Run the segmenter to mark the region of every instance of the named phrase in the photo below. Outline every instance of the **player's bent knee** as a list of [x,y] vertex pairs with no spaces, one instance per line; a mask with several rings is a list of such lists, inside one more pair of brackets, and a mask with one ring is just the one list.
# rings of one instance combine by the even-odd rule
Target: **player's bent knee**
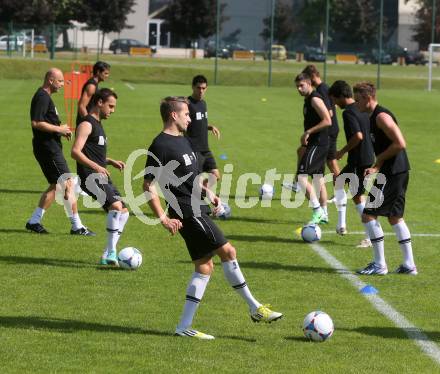
[[[123,205],[121,201],[117,201],[110,205],[109,209],[107,210],[115,210],[123,212],[127,211],[128,211]],[[124,210],[125,208],[125,211]]]

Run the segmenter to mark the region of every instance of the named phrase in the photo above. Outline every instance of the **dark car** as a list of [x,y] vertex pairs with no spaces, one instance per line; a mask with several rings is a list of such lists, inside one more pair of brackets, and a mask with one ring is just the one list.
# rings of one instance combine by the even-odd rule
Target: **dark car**
[[405,50],[403,56],[405,60],[405,64],[408,65],[412,64],[417,65],[424,65],[428,64],[428,60],[426,58],[424,54],[419,51],[409,51]]
[[[234,51],[245,51],[254,52],[243,45],[236,43],[226,44],[226,45],[222,42],[220,42],[217,54],[217,56],[225,59],[232,58]],[[215,41],[209,41],[206,45],[204,52],[204,57],[215,57],[216,48]]]
[[130,48],[147,48],[148,46],[134,39],[114,39],[110,44],[109,49],[115,54],[128,53],[130,52]]
[[[377,64],[379,61],[379,50],[375,49],[372,50],[372,51],[362,56],[362,60],[366,63]],[[393,59],[392,55],[388,52],[383,50],[381,54],[381,64],[392,64],[394,59]]]
[[319,62],[323,62],[327,59],[325,55],[320,48],[314,47],[305,47],[304,54],[304,58],[306,61]]

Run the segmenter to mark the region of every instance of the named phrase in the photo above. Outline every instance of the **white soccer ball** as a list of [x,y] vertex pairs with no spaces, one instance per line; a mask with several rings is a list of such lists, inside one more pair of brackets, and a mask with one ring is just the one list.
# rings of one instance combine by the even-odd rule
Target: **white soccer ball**
[[134,270],[140,267],[142,263],[142,256],[141,252],[137,249],[133,247],[128,247],[121,250],[118,255],[118,259],[119,265],[121,268]]
[[321,311],[313,311],[306,316],[303,323],[303,330],[305,337],[313,341],[318,342],[322,342],[330,338],[334,331],[334,327],[333,322],[329,315]]
[[231,216],[231,209],[229,205],[227,203],[223,202],[220,204],[222,205],[220,209],[216,214],[216,217],[221,218],[219,219],[225,220],[229,219]]
[[308,224],[304,226],[303,227],[301,231],[301,236],[304,241],[309,243],[317,241],[321,239],[321,237],[322,233],[320,227],[316,224]]
[[259,194],[259,196],[261,200],[270,200],[273,198],[274,194],[274,188],[272,185],[268,184],[263,184],[260,189]]

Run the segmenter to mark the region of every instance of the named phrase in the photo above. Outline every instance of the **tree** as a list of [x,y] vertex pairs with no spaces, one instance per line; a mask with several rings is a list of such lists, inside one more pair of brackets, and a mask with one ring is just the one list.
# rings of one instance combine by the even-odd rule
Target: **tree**
[[[284,44],[292,34],[296,31],[294,14],[292,6],[284,1],[278,0],[275,7],[274,22],[274,40],[279,44]],[[271,16],[270,16],[263,19],[264,29],[260,34],[266,42],[270,39],[271,31]]]
[[[433,0],[416,0],[418,8],[415,14],[417,21],[416,25],[414,27],[415,34],[413,36],[413,40],[418,42],[421,49],[427,49],[429,44],[431,43],[432,27]],[[439,20],[440,16],[440,2],[436,0],[436,8],[434,34],[434,42],[440,42],[440,24]],[[410,0],[406,0],[407,3]]]
[[[163,14],[165,21],[164,28],[168,31],[172,33],[174,38],[183,40],[187,45],[187,41],[194,42],[201,38],[208,38],[216,33],[217,4],[217,0],[172,0]],[[223,14],[226,4],[221,4],[220,9],[220,25],[227,19]]]

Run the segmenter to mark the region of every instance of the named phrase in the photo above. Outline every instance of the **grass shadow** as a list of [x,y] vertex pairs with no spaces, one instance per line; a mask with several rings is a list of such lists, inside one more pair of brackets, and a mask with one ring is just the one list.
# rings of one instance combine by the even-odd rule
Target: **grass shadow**
[[[301,244],[306,244],[302,239],[296,238],[292,235],[292,238],[284,238],[276,236],[270,235],[226,235],[227,239],[239,241],[250,242],[259,242],[278,243]],[[322,240],[318,243],[325,244],[335,244],[334,240]]]
[[328,274],[340,273],[340,270],[332,268],[310,266],[294,265],[286,265],[273,262],[258,262],[240,261],[239,263],[241,268],[249,268],[256,269],[271,270],[276,271],[280,270],[296,272],[321,273],[330,273]]
[[4,193],[19,194],[41,194],[44,192],[41,190],[38,191],[34,190],[29,190],[11,189],[0,189],[0,193]]
[[344,328],[339,327],[336,329],[342,331],[355,332],[361,334],[391,339],[408,339],[408,337],[415,340],[422,341],[430,341],[440,342],[440,331],[426,331],[413,328],[384,327],[380,327],[362,326],[354,329]]
[[61,267],[80,268],[89,268],[97,266],[86,261],[68,260],[58,259],[35,257],[13,256],[0,256],[0,262],[4,262],[13,265],[33,265]]
[[15,233],[32,233],[25,229],[0,229],[0,233],[10,234]]
[[250,217],[236,216],[232,215],[231,217],[226,220],[231,221],[251,222],[254,223],[266,223],[275,224],[273,223],[280,224],[301,224],[302,226],[303,222],[302,221],[288,220],[271,219],[263,218]]

